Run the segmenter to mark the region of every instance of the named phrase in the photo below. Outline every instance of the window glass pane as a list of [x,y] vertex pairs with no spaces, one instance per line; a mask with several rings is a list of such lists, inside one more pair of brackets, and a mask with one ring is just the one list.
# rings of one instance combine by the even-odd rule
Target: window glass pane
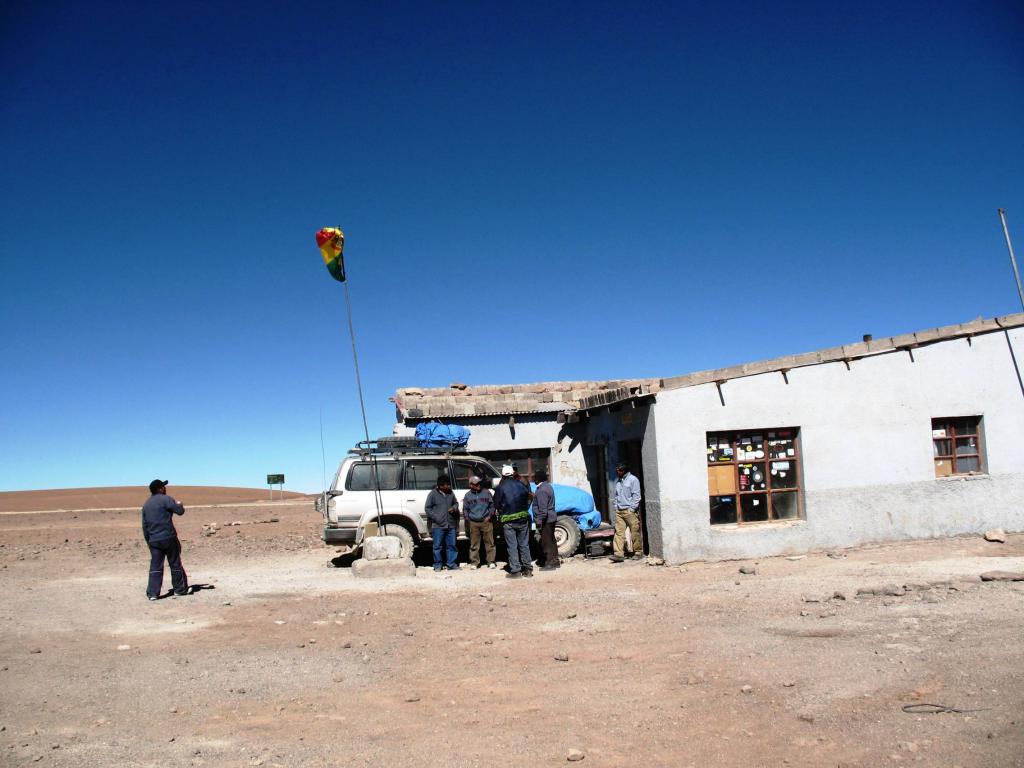
[[769,458],[778,459],[783,459],[795,456],[795,440],[787,438],[781,438],[777,439],[768,439],[768,452]]
[[767,494],[749,494],[740,496],[741,512],[743,522],[754,522],[768,520],[768,513]]
[[975,456],[976,457],[960,458],[956,458],[956,473],[961,474],[969,472],[980,472],[980,462],[979,457]]
[[974,454],[978,454],[977,438],[973,437],[966,438],[956,438],[956,455],[959,456]]
[[966,418],[952,419],[951,424],[957,435],[977,434],[978,419],[975,416]]
[[767,486],[767,481],[765,475],[765,463],[739,464],[739,488],[741,492],[752,491],[765,490]]
[[795,461],[776,461],[771,463],[770,467],[770,481],[773,489],[784,488],[796,488],[798,485],[798,481]]
[[[367,462],[353,465],[349,477],[347,488],[354,491],[361,491],[374,490],[373,463]],[[378,461],[377,466],[377,473],[380,485],[380,490],[396,490],[398,486],[399,472],[400,465],[396,462],[386,462]]]
[[756,434],[742,435],[739,437],[737,449],[738,459],[742,461],[751,461],[765,458],[765,446],[762,433]]
[[798,500],[798,493],[788,492],[786,493],[774,493],[771,495],[772,515],[774,519],[795,519],[799,517]]
[[952,456],[952,441],[949,439],[935,439],[933,442],[933,456]]
[[736,496],[718,496],[710,498],[710,521],[711,525],[737,523],[736,502]]
[[733,449],[730,436],[713,436],[708,436],[707,458],[709,463],[724,462],[731,462],[733,459]]
[[491,488],[491,479],[497,476],[495,471],[487,464],[479,461],[457,460],[452,462],[454,472],[453,485],[455,489],[464,490],[469,488],[469,478],[474,475],[479,476],[482,481],[482,487]]
[[952,475],[953,473],[952,459],[940,459],[935,462],[935,473],[936,477],[944,477]]
[[435,487],[438,476],[446,472],[446,462],[438,460],[406,460],[404,488],[408,490],[428,490]]

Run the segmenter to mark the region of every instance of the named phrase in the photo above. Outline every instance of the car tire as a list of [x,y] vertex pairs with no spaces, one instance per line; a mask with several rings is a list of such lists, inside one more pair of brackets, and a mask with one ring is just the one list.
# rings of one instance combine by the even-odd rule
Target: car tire
[[413,535],[406,526],[400,523],[392,522],[385,522],[383,528],[382,535],[392,536],[399,539],[401,544],[400,556],[404,558],[413,556],[415,549],[416,541]]
[[581,531],[576,521],[571,517],[562,515],[558,517],[556,521],[554,532],[559,558],[567,558],[573,556],[579,548],[581,537]]

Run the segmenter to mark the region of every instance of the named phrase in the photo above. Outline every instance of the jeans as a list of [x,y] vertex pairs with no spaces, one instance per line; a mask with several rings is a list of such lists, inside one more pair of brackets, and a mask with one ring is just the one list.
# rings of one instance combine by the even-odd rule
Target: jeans
[[444,559],[445,551],[447,555],[447,567],[452,568],[458,567],[458,557],[456,545],[456,529],[452,527],[445,528],[437,527],[431,527],[431,533],[433,544],[433,566],[435,570],[440,570],[445,563]]
[[529,544],[530,529],[528,520],[503,524],[503,535],[507,548],[509,569],[510,573],[518,573],[522,571],[532,571],[533,567]]
[[147,591],[147,597],[159,597],[162,589],[163,567],[165,557],[171,574],[173,591],[177,594],[187,594],[188,590],[187,576],[180,560],[181,546],[179,540],[175,537],[157,541],[149,542],[151,561]]

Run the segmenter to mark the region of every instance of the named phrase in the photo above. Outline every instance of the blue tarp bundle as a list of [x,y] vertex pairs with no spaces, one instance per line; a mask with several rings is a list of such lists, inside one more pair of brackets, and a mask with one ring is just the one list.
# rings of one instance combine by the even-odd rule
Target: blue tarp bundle
[[[573,517],[582,531],[596,529],[602,522],[600,512],[596,511],[592,495],[576,487],[560,484],[551,484],[555,497],[555,510],[557,514],[564,514]],[[536,485],[531,482],[531,490],[536,490]]]
[[429,422],[417,425],[415,432],[416,439],[420,447],[427,448],[454,448],[465,447],[468,443],[470,435],[470,429],[454,424],[448,425],[437,422]]

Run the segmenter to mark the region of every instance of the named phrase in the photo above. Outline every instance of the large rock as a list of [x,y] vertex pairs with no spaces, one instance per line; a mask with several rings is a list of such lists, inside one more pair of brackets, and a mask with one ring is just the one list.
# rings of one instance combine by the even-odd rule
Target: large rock
[[1006,535],[1002,528],[995,528],[984,533],[984,539],[991,542],[1005,543],[1006,539]]
[[373,536],[365,539],[363,543],[362,559],[369,561],[373,561],[391,559],[399,559],[401,556],[401,542],[397,537],[391,536]]
[[996,570],[980,574],[981,581],[1024,581],[1024,572],[1016,572]]
[[357,578],[384,579],[415,577],[416,573],[416,568],[411,558],[370,560],[362,559],[356,560],[351,567],[352,575]]

